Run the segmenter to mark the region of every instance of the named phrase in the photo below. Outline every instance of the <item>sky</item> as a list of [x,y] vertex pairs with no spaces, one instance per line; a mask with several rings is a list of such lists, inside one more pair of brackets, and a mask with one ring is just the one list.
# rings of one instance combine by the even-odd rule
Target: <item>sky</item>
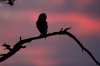
[[[73,27],[69,30],[68,31],[77,37],[77,38],[83,45],[85,47],[91,52],[96,59],[96,60],[100,62],[100,38],[100,0],[18,0],[14,2],[14,6],[12,6],[5,4],[1,4],[0,2],[0,45],[4,44],[5,43],[9,44],[12,48],[20,39],[20,36],[22,36],[22,39],[30,38],[31,37],[35,37],[40,35],[40,33],[36,27],[36,22],[38,18],[39,14],[44,13],[48,14],[47,15],[48,29],[48,33],[57,32],[55,31],[60,31],[61,28],[66,28]],[[23,45],[27,47],[24,49],[22,49],[12,56],[6,60],[0,63],[0,66],[97,66],[96,64],[91,58],[85,51],[83,53],[81,47],[71,38],[69,36],[63,35],[57,35],[55,36],[47,37],[46,39],[42,38],[43,39],[34,40],[31,42]],[[4,47],[0,46],[0,54],[9,52],[7,51],[9,50],[4,50],[3,51]]]

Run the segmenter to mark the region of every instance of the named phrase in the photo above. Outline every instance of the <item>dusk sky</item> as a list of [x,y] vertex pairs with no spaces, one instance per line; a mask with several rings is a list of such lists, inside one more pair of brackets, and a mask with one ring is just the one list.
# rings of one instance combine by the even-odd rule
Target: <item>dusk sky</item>
[[[39,14],[44,13],[48,14],[47,15],[48,29],[48,33],[57,32],[55,31],[60,31],[61,28],[66,28],[73,27],[69,30],[68,31],[77,37],[77,38],[83,45],[85,47],[91,52],[96,59],[96,60],[100,62],[100,0],[19,0],[14,2],[14,6],[12,6],[5,4],[1,4],[0,2],[0,45],[4,44],[5,43],[10,44],[12,48],[20,39],[20,36],[22,36],[22,39],[30,38],[31,37],[35,37],[40,35],[40,33],[36,27],[36,22],[38,18]],[[56,36],[47,37],[46,39],[42,38],[43,39],[34,40],[31,42],[23,45],[27,47],[24,49],[22,49],[12,56],[6,60],[0,63],[0,66],[97,66],[96,64],[91,58],[85,51],[83,53],[81,47],[71,38],[69,36],[63,35],[54,35]],[[3,54],[8,52],[8,50],[4,50],[3,51],[4,47],[0,46],[0,54]]]

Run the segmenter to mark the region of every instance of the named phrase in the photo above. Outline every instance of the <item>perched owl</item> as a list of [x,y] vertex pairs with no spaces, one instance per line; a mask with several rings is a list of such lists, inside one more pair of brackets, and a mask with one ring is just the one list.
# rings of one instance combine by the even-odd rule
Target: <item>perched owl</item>
[[36,25],[42,36],[44,36],[46,39],[47,31],[48,27],[46,19],[47,19],[47,17],[45,13],[41,13],[38,18],[37,23],[36,21]]

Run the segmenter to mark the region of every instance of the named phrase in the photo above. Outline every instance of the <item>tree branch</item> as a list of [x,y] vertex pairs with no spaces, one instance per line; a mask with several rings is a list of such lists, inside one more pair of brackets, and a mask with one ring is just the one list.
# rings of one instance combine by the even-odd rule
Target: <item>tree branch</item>
[[1,46],[6,47],[6,48],[2,50],[6,50],[6,49],[10,51],[11,51],[10,45],[9,45],[5,43]]
[[[33,41],[31,40],[35,40],[39,39],[44,38],[41,34],[40,36],[30,38],[24,39],[22,40],[20,36],[20,41],[16,43],[12,49],[6,54],[1,54],[0,56],[3,56],[0,58],[0,62],[2,62],[13,55],[22,48],[25,48],[27,46],[22,46],[23,44]],[[92,59],[93,59],[96,64],[100,66],[100,64],[94,57],[90,51],[86,49],[74,35],[67,31],[68,30],[71,28],[67,28],[63,30],[63,27],[60,31],[47,34],[47,37],[55,35],[67,35],[76,41],[82,49],[83,52],[83,50],[87,52]]]

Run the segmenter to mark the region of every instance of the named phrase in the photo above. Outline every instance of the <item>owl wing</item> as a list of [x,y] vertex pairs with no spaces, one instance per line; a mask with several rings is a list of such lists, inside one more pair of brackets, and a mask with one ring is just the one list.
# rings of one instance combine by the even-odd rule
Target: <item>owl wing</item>
[[42,20],[38,20],[36,23],[36,25],[38,29],[42,35],[46,35],[47,34],[47,30],[48,26],[46,21]]

